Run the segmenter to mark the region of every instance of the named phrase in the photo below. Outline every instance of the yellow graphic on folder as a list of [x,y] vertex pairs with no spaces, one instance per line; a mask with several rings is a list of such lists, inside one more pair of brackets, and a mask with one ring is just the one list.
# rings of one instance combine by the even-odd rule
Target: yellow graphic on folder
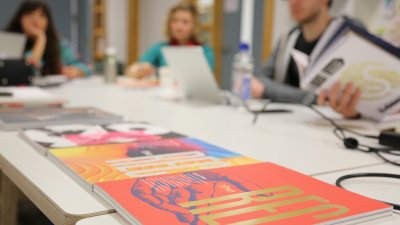
[[362,100],[369,100],[371,101],[384,99],[384,98],[393,94],[395,90],[400,87],[400,71],[396,71],[395,69],[389,67],[383,63],[371,62],[364,62],[348,66],[342,73],[340,77],[340,83],[346,83],[351,82],[357,87],[361,89],[362,96],[361,97]]
[[256,163],[259,161],[241,155],[206,143],[196,139],[184,138],[182,139],[167,139],[150,142],[140,143],[131,143],[108,145],[87,146],[70,148],[56,149],[51,149],[49,153],[63,163],[85,180],[90,183],[96,183],[109,181],[158,175],[165,174],[179,173],[199,170]]

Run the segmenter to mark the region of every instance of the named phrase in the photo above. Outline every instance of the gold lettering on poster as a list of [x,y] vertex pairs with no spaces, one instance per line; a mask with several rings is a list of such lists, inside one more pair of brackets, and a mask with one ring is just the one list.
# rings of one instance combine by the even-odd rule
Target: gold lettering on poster
[[[246,225],[259,224],[282,220],[308,214],[314,213],[313,217],[318,220],[325,219],[342,215],[348,212],[349,208],[336,204],[332,204],[327,200],[315,195],[301,196],[304,192],[300,189],[290,185],[283,186],[236,194],[183,203],[179,205],[188,209],[194,215],[208,213],[207,215],[200,215],[199,218],[206,223],[212,225],[220,225],[219,220],[240,215],[257,212],[264,211],[265,215],[258,218],[245,218],[230,225]],[[304,207],[294,210],[282,212],[278,210],[281,207],[294,205],[308,202],[312,203],[312,206]],[[269,202],[278,199],[283,199],[279,201]],[[315,212],[321,212],[321,214],[315,215]],[[218,211],[219,212],[210,213],[209,212]],[[237,208],[241,206],[243,208]],[[196,207],[192,209],[189,208]]]
[[[199,206],[209,204],[218,204],[201,208],[201,207],[189,211],[193,214],[198,214],[218,210],[240,206],[248,205],[253,202],[263,202],[271,200],[293,196],[302,194],[303,191],[293,186],[287,185],[289,186],[284,186],[259,190],[230,195],[207,199],[188,202],[179,204],[181,206],[187,208],[195,206]],[[226,201],[228,203],[222,203]]]

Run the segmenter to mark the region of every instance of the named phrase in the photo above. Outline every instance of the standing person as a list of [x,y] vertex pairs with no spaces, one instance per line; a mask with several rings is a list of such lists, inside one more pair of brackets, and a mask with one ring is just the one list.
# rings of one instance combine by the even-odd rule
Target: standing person
[[150,48],[140,57],[139,61],[130,66],[126,70],[126,75],[130,77],[139,78],[143,78],[155,74],[155,70],[160,67],[166,66],[166,62],[161,50],[165,46],[203,46],[204,53],[211,68],[214,69],[214,55],[212,50],[209,46],[202,44],[200,40],[199,41],[200,26],[198,19],[199,14],[195,5],[188,3],[180,3],[175,6],[169,11],[166,22],[165,31],[166,41],[164,41],[157,43]]
[[346,84],[343,92],[339,91],[342,89],[339,83],[335,84],[331,90],[324,91],[318,96],[311,92],[299,89],[300,83],[299,73],[293,59],[290,55],[292,50],[295,49],[304,53],[310,57],[310,64],[314,61],[330,36],[330,32],[326,32],[335,29],[344,21],[360,26],[362,25],[345,17],[333,18],[328,11],[333,1],[329,0],[289,0],[289,6],[292,19],[299,24],[281,38],[271,57],[264,66],[256,74],[257,78],[252,80],[252,95],[256,98],[267,98],[277,102],[296,103],[302,103],[305,98],[314,98],[314,102],[322,105],[326,103],[330,105],[333,109],[348,118],[357,118],[359,115],[355,108],[360,98],[360,91],[354,88],[352,84]]
[[63,74],[69,78],[75,78],[89,75],[91,71],[86,65],[78,61],[74,53],[65,42],[61,42],[53,21],[50,9],[47,4],[41,1],[32,1],[30,0],[22,2],[5,30],[11,32],[24,33],[28,38],[25,48],[25,53],[27,61],[35,65],[40,71],[44,75],[59,74]]

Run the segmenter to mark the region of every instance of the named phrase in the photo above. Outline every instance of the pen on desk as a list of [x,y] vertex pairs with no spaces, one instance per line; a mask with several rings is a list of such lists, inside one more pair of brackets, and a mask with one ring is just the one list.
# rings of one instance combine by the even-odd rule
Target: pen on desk
[[13,93],[11,92],[0,92],[0,97],[9,97],[13,96]]
[[263,113],[267,114],[282,113],[291,113],[292,111],[293,110],[281,109],[276,109],[264,110],[265,109],[258,111],[252,113],[254,113],[253,124],[255,124],[258,118],[259,114],[265,114]]
[[260,112],[265,111],[266,108],[269,102],[265,102],[262,108],[259,112],[254,112],[253,125],[257,122],[258,116],[259,116]]
[[291,113],[292,111],[293,110],[281,109],[271,109],[269,110],[265,110],[258,112],[261,113],[268,113],[266,114],[271,113]]

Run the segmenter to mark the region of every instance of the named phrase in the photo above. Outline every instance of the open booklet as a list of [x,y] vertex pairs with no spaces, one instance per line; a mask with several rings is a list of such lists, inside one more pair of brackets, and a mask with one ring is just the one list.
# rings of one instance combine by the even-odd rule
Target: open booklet
[[366,117],[373,119],[377,121],[381,121],[385,118],[400,111],[400,50],[397,48],[370,34],[363,29],[344,22],[342,25],[337,28],[336,33],[327,43],[325,48],[312,64],[307,65],[308,60],[307,56],[296,51],[292,53],[293,58],[298,66],[301,79],[301,86],[303,89],[312,90],[318,93],[322,90],[329,89],[335,82],[346,83],[350,82],[361,90],[361,99],[356,109]]

